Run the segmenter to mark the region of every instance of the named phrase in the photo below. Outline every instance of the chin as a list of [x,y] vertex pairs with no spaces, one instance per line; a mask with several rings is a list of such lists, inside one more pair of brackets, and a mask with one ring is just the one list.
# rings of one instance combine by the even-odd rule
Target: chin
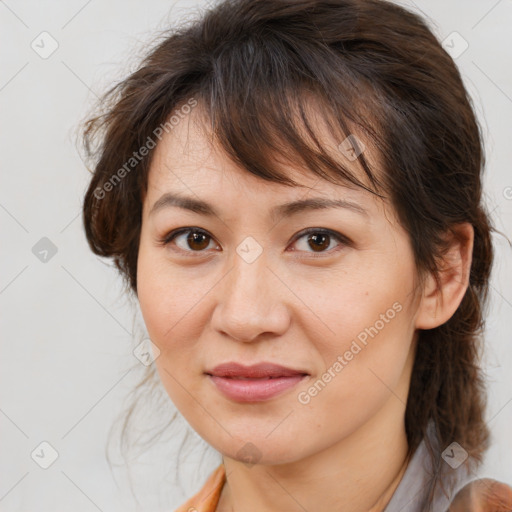
[[[260,436],[254,436],[234,437],[221,445],[213,443],[212,445],[224,456],[245,464],[249,467],[256,464],[261,465],[276,465],[292,463],[306,456],[304,449],[304,444],[295,439],[292,443],[290,440],[277,437],[271,440],[267,438],[267,433]],[[296,448],[301,445],[300,451]]]

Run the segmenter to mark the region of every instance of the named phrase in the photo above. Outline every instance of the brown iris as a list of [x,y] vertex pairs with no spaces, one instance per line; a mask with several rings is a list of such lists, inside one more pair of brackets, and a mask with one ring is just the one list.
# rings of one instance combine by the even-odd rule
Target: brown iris
[[[326,249],[329,245],[330,238],[329,235],[320,233],[321,234],[313,234],[308,237],[308,244],[309,242],[314,241],[315,246],[309,245],[316,251],[318,248],[319,250]],[[326,240],[327,240],[327,244],[325,245]],[[322,245],[316,245],[320,243]]]
[[[187,242],[192,249],[199,250],[205,249],[209,244],[209,236],[203,233],[197,232],[192,231],[187,238]],[[199,245],[193,245],[197,243]]]

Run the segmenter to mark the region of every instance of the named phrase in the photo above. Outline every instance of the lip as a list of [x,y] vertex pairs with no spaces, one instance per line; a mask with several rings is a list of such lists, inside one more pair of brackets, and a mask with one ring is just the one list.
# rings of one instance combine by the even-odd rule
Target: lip
[[306,371],[291,368],[267,362],[260,363],[248,366],[233,362],[220,364],[205,373],[219,391],[232,400],[242,402],[256,402],[268,400],[292,388],[309,375]]

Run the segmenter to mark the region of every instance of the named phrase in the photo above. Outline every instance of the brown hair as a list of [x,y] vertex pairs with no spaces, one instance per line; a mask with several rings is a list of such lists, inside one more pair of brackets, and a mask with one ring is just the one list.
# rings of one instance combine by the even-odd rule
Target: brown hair
[[[479,366],[479,351],[493,255],[490,220],[482,201],[483,147],[480,130],[457,67],[420,16],[384,0],[224,0],[191,23],[168,32],[147,54],[138,69],[104,94],[104,111],[85,124],[84,141],[88,156],[93,159],[94,171],[83,205],[85,232],[92,251],[101,256],[112,257],[133,293],[137,292],[137,262],[142,205],[152,153],[126,167],[126,163],[161,132],[160,126],[171,130],[170,115],[183,116],[183,105],[199,102],[217,142],[238,165],[262,179],[294,186],[295,182],[277,169],[275,155],[300,163],[323,179],[360,186],[382,197],[388,196],[411,240],[419,275],[433,272],[436,277],[445,247],[443,235],[460,222],[469,222],[475,230],[469,285],[459,308],[445,324],[433,329],[420,331],[405,418],[410,454],[425,437],[428,421],[433,420],[442,450],[456,440],[476,461],[480,461],[490,436],[484,420],[485,390]],[[378,149],[380,174],[373,171],[363,152],[357,159],[369,183],[358,181],[342,162],[326,150],[312,128],[305,107],[315,97],[325,120],[341,140],[355,132]],[[443,469],[440,454],[431,450],[436,471]]]

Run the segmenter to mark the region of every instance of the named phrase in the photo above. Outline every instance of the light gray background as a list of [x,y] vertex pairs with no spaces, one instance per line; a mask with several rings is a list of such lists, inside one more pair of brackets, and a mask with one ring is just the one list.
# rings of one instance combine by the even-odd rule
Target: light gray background
[[[75,146],[75,131],[96,97],[113,81],[125,76],[144,44],[169,23],[183,18],[207,3],[121,0],[26,1],[0,0],[0,45],[2,49],[0,73],[1,164],[0,219],[2,229],[0,291],[2,345],[0,403],[0,511],[126,511],[137,510],[124,472],[113,478],[103,454],[108,430],[116,414],[122,411],[124,397],[134,384],[137,372],[129,369],[137,362],[131,352],[136,342],[131,335],[144,329],[130,302],[123,296],[119,278],[111,266],[90,253],[83,234],[80,215],[81,201],[89,176]],[[440,40],[457,31],[470,46],[456,60],[472,95],[485,132],[488,162],[485,194],[497,228],[512,237],[512,132],[512,0],[415,0],[402,3],[427,16]],[[488,419],[494,441],[481,474],[512,483],[512,345],[512,279],[511,250],[501,236],[495,237],[497,252],[487,330],[486,372],[490,383]],[[176,447],[182,438],[175,434],[133,466],[141,510],[172,510],[194,492],[220,459],[213,450],[200,466],[198,449],[182,456],[183,479],[181,487],[165,472],[174,468]],[[59,458],[46,470],[35,463],[30,454],[45,440],[57,450]],[[31,48],[32,40],[41,47],[40,33],[47,30],[60,46],[45,60]],[[39,260],[31,249],[44,237],[48,237],[58,250],[46,263]],[[454,39],[455,50],[461,50],[461,39]],[[50,451],[38,451],[41,461]]]

